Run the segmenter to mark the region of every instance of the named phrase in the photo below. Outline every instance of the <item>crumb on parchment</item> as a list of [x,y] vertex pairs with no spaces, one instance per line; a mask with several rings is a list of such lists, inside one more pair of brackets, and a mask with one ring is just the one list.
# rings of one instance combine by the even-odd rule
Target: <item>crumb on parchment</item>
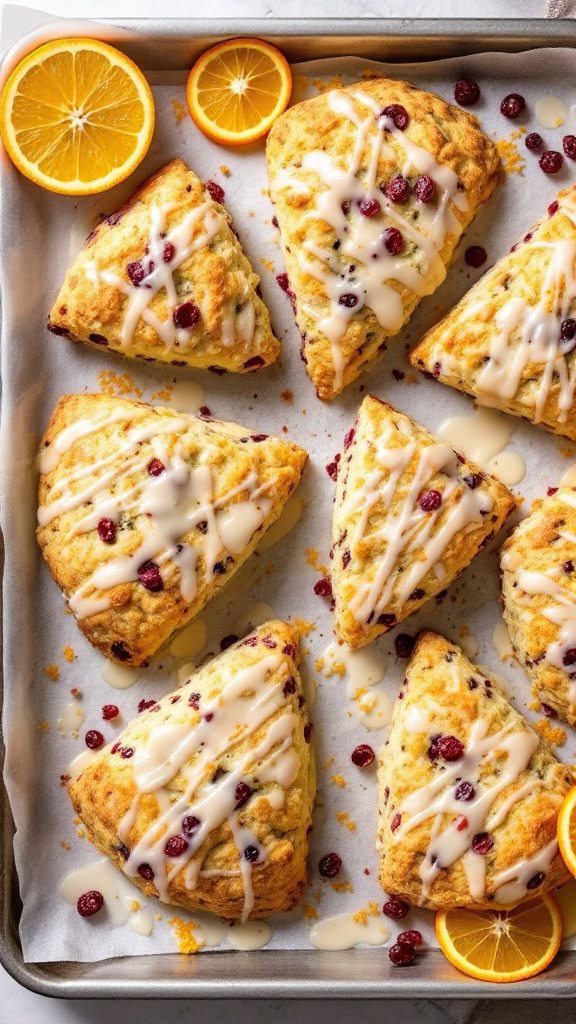
[[105,394],[111,397],[116,397],[134,394],[139,398],[143,397],[144,391],[136,385],[133,377],[127,372],[119,374],[112,370],[101,370],[98,375],[98,379],[101,393]]
[[67,841],[63,840],[60,843],[61,848],[68,851],[71,850],[71,846]]
[[302,909],[307,920],[318,920],[318,913],[316,909],[310,905],[302,902]]
[[553,726],[547,717],[535,723],[534,728],[543,739],[551,745],[558,746],[563,746],[566,741],[567,736],[565,730],[558,726]]
[[347,788],[347,783],[343,776],[338,774],[336,774],[331,777],[331,781],[340,788]]
[[316,623],[311,621],[305,620],[298,617],[291,617],[290,620],[291,625],[293,626],[301,637],[306,637],[308,634],[316,629]]
[[224,176],[229,177],[231,173],[230,169],[227,165],[223,164],[219,167],[220,171]]
[[265,269],[271,273],[275,273],[275,266],[274,262],[263,257],[260,257],[260,263]]
[[340,824],[347,828],[350,832],[354,832],[358,829],[355,821],[351,819],[347,812],[336,812],[336,818]]
[[45,675],[49,677],[53,681],[58,681],[60,678],[60,670],[58,666],[54,664],[52,664],[45,667],[44,670]]
[[188,115],[188,110],[178,97],[174,96],[171,100],[175,122],[176,124],[180,124]]
[[338,88],[343,88],[344,84],[343,80],[340,76],[336,76],[326,81],[318,78],[313,80],[312,84],[320,94]]
[[159,389],[150,395],[150,401],[163,401],[168,402],[172,399],[173,387],[172,383],[166,383]]
[[37,728],[39,732],[43,733],[48,731],[49,729],[49,723],[45,720],[43,720],[38,723]]
[[332,889],[338,892],[352,892],[354,891],[352,883],[349,881],[332,881],[331,884]]
[[289,389],[285,389],[281,394],[281,399],[285,402],[289,403],[293,401],[293,392]]
[[518,174],[523,175],[525,167],[525,161],[516,144],[516,140],[524,133],[521,129],[515,129],[511,134],[509,138],[500,139],[496,141],[496,147],[500,156],[504,169],[507,174]]
[[70,645],[65,645],[63,648],[63,654],[66,661],[70,663],[76,658],[76,654],[74,648]]
[[380,913],[380,909],[379,904],[374,901],[369,901],[367,908],[362,908],[353,915],[353,921],[361,924],[366,925],[369,917],[378,917]]
[[204,943],[199,941],[194,934],[194,929],[199,926],[193,921],[185,921],[175,915],[168,921],[174,932],[178,946],[179,952],[185,954],[192,954],[197,952]]

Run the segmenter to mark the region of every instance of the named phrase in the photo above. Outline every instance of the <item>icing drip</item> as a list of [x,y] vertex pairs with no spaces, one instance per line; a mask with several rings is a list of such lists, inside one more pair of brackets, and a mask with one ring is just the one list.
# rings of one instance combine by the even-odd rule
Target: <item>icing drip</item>
[[[485,869],[471,847],[473,836],[497,828],[504,821],[514,804],[528,796],[541,783],[531,779],[508,796],[491,815],[493,805],[501,793],[516,781],[528,765],[538,746],[538,736],[526,730],[515,731],[513,723],[488,736],[489,722],[479,719],[473,724],[469,742],[461,759],[447,765],[431,782],[410,794],[396,809],[401,816],[401,823],[392,840],[397,842],[423,821],[434,818],[427,851],[419,869],[422,880],[422,898],[427,898],[433,883],[441,870],[449,867],[462,857],[471,895],[475,899],[481,899],[485,892]],[[475,792],[473,799],[464,802],[455,798],[456,779],[464,779],[473,785]],[[497,755],[500,771],[494,783],[487,785],[480,780],[481,772]],[[443,828],[444,815],[452,815],[452,820]]]
[[[254,832],[240,823],[236,809],[236,787],[240,781],[253,788],[255,784],[286,790],[295,781],[300,763],[293,745],[293,732],[299,720],[287,704],[283,689],[285,678],[271,683],[270,676],[284,664],[279,655],[271,654],[253,665],[236,673],[213,701],[202,706],[202,720],[196,725],[162,723],[152,730],[147,743],[137,749],[133,762],[133,779],[138,791],[118,830],[119,839],[126,841],[135,822],[142,794],[153,793],[160,803],[160,814],[132,850],[124,866],[127,875],[136,877],[141,864],[150,865],[161,901],[169,901],[168,890],[170,882],[184,869],[187,888],[194,888],[201,873],[202,861],[196,855],[210,833],[227,821],[238,850],[245,897],[243,920],[247,918],[253,906],[252,865],[264,863],[268,855]],[[221,775],[213,770],[224,755],[252,735],[267,722],[267,730],[256,746],[243,755],[235,766]],[[166,856],[164,849],[167,838],[186,832],[187,848],[176,858]],[[185,817],[197,818],[198,826],[190,835],[182,824]],[[183,781],[177,789],[173,783],[177,777]]]
[[[367,541],[385,544],[385,551],[372,580],[360,586],[350,604],[350,609],[358,622],[368,624],[389,606],[394,596],[399,605],[404,604],[431,568],[442,568],[441,559],[455,535],[483,518],[493,508],[493,498],[481,487],[471,489],[458,477],[461,468],[456,455],[448,446],[438,443],[427,446],[420,452],[414,476],[407,488],[404,500],[395,513],[390,512],[391,501],[418,450],[408,420],[402,422],[402,430],[408,441],[403,447],[388,448],[387,444],[399,431],[382,436],[377,443],[376,457],[379,467],[368,475],[363,487],[348,500],[344,507],[343,519],[361,511],[350,545],[351,558],[360,557]],[[445,478],[442,493],[442,504],[432,512],[424,512],[418,503],[418,497],[439,473]],[[377,503],[388,512],[384,525],[377,531],[367,533],[371,510]],[[422,552],[408,571],[399,573],[396,568],[399,557],[404,552]]]
[[527,883],[537,874],[541,872],[546,873],[549,869],[558,851],[558,841],[554,839],[535,855],[529,858],[523,858],[510,868],[496,875],[493,882],[496,902],[507,904],[517,902],[525,896],[528,891]]
[[[341,343],[351,319],[366,306],[373,311],[380,325],[389,333],[396,333],[403,324],[405,313],[402,288],[418,296],[430,295],[444,279],[446,270],[439,253],[448,234],[459,237],[463,227],[450,208],[450,203],[464,211],[468,208],[467,198],[458,189],[458,178],[454,171],[438,164],[432,155],[409,139],[370,97],[359,91],[354,94],[355,100],[371,112],[364,118],[358,115],[353,103],[345,93],[335,90],[329,96],[330,109],[348,118],[356,126],[356,139],[348,168],[343,170],[324,150],[306,153],[301,170],[315,174],[326,187],[316,198],[314,209],[303,216],[328,224],[336,234],[337,244],[327,250],[310,241],[304,243],[300,262],[303,269],[322,283],[330,305],[329,315],[320,315],[313,309],[306,307],[331,345],[336,386],[341,387],[344,365]],[[439,191],[438,202],[430,204],[419,203],[413,196],[402,208],[389,202],[376,183],[381,157],[394,165],[395,153],[385,141],[392,138],[404,152],[403,175],[425,174],[431,176]],[[388,253],[384,239],[384,230],[391,225],[401,231],[406,244],[398,256]],[[307,188],[285,171],[279,187],[292,189],[296,194],[309,194]],[[368,217],[361,212],[359,204],[376,199],[380,208],[376,215]],[[370,150],[369,160],[362,159],[368,146]],[[396,282],[398,289],[387,282]]]
[[[102,282],[115,287],[128,298],[124,314],[121,336],[121,349],[129,347],[140,319],[152,327],[168,349],[177,348],[183,350],[187,349],[192,338],[192,331],[177,327],[172,314],[180,301],[173,274],[196,252],[207,246],[224,225],[223,217],[209,201],[187,213],[181,222],[170,230],[166,231],[166,218],[175,207],[168,205],[151,207],[151,222],[150,233],[142,263],[144,275],[139,283],[135,284],[110,271],[99,269],[93,261],[88,261],[84,268],[87,277],[96,289],[100,288]],[[163,290],[166,294],[166,300],[169,311],[167,319],[163,321],[149,308],[154,298]],[[164,257],[167,244],[175,249],[172,257],[168,263]],[[241,333],[246,336],[249,332],[248,312]],[[197,225],[201,225],[201,233],[194,239]]]

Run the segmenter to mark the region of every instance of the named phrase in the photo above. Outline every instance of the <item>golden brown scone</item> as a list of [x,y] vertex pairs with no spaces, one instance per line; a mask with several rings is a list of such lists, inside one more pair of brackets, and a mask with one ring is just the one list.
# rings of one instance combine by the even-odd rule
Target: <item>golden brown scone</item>
[[315,772],[310,747],[310,728],[298,670],[298,633],[286,622],[270,621],[203,667],[180,689],[147,707],[68,787],[75,810],[84,823],[88,838],[147,894],[192,910],[206,910],[224,918],[262,917],[294,907],[306,885],[307,840],[315,793]]
[[524,519],[503,545],[501,562],[504,615],[511,635],[516,657],[534,683],[537,694],[542,702],[572,725],[576,725],[576,491],[570,487],[563,487],[546,498],[533,503],[529,516]]
[[95,346],[104,346],[123,355],[178,365],[244,372],[255,370],[274,362],[279,355],[279,343],[272,333],[268,311],[258,294],[259,278],[245,256],[226,209],[212,198],[206,186],[182,161],[176,158],[145,182],[120,211],[110,215],[94,230],[71,267],[50,314],[48,328],[54,333]]
[[444,319],[427,333],[410,357],[413,366],[430,373],[444,383],[475,396],[487,404],[543,425],[555,433],[576,439],[576,409],[574,402],[576,369],[576,185],[560,193],[548,209],[547,215],[527,232],[519,242],[483,276]]
[[495,677],[471,664],[457,645],[432,632],[424,632],[418,639],[393,716],[389,739],[382,751],[379,773],[379,821],[378,844],[381,856],[380,880],[384,890],[409,902],[433,909],[474,906],[494,909],[498,904],[516,905],[526,898],[553,890],[569,878],[556,842],[557,816],[564,798],[574,781],[568,768],[556,761],[546,744],[502,695]]
[[63,591],[83,633],[104,654],[126,664],[139,665],[146,663],[176,629],[193,619],[248,558],[264,532],[278,518],[289,495],[297,485],[307,456],[305,451],[291,442],[254,434],[235,424],[211,421],[130,400],[91,394],[64,396],[52,415],[41,448],[37,539],[54,578]]
[[267,156],[272,198],[279,225],[289,283],[302,340],[302,357],[320,398],[332,399],[380,354],[388,337],[397,334],[423,296],[431,294],[443,280],[460,236],[503,177],[495,144],[483,134],[476,117],[406,82],[375,78],[323,94],[292,107],[276,120],[267,139]]
[[370,643],[447,587],[493,537],[515,506],[515,498],[502,483],[453,451],[410,418],[371,395],[363,399],[355,426],[347,433],[339,461],[333,517],[333,557],[331,574],[335,608],[334,628],[339,639],[354,648]]

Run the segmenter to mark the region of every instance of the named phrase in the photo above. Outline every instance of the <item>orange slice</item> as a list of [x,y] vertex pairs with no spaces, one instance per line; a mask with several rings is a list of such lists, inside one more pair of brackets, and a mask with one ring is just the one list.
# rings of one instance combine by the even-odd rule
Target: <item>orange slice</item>
[[130,59],[110,45],[91,39],[63,39],[46,43],[24,58],[11,74],[4,88],[0,104],[0,130],[4,144],[13,162],[25,176],[50,191],[72,195],[92,194],[110,188],[125,179],[139,164],[148,150],[154,127],[154,102],[150,87],[141,72]]
[[192,118],[203,133],[213,140],[230,145],[242,145],[260,138],[268,132],[273,122],[287,108],[293,84],[290,69],[285,57],[274,47],[259,39],[241,38],[226,41],[209,49],[197,60],[190,73],[187,85],[187,100]]
[[457,909],[438,912],[436,916],[436,935],[441,948],[448,960],[462,972],[476,979],[499,983],[513,982],[528,979],[543,971],[555,957],[561,941],[563,925],[559,907],[551,896],[547,895],[526,902],[514,909],[498,911]]
[[576,785],[568,793],[565,798],[558,817],[558,838],[561,855],[569,871],[576,877]]

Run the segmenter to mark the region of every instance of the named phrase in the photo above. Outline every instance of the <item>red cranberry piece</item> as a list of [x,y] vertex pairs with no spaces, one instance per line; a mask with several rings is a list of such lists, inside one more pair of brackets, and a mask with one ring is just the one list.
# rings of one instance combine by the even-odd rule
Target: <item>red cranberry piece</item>
[[200,819],[193,815],[189,815],[184,817],[182,821],[182,830],[186,835],[191,836],[197,831],[201,824]]
[[415,643],[414,638],[408,634],[402,633],[395,636],[395,649],[397,657],[402,658],[408,658],[412,653]]
[[389,181],[385,188],[385,194],[390,201],[397,203],[405,203],[409,198],[411,190],[410,182],[405,177],[398,175]]
[[149,881],[153,880],[154,876],[154,872],[151,866],[147,863],[142,863],[137,869],[140,876],[144,879]]
[[205,721],[209,723],[213,718],[214,717],[214,713],[213,712],[209,712],[205,714],[204,719]]
[[390,961],[396,966],[406,966],[413,962],[416,956],[415,949],[410,945],[401,943],[397,943],[390,947],[388,954]]
[[196,326],[200,322],[201,314],[199,307],[194,302],[184,302],[174,307],[173,312],[173,320],[177,327],[184,329],[190,329]]
[[567,318],[562,322],[560,332],[562,340],[571,340],[576,333],[576,320],[571,318]]
[[252,863],[256,862],[259,857],[259,852],[258,848],[252,845],[248,845],[244,850],[244,856],[246,860]]
[[138,577],[143,586],[148,590],[154,592],[163,590],[163,581],[160,572],[159,566],[155,563],[151,561],[146,561],[138,570]]
[[347,450],[351,444],[354,438],[355,434],[355,429],[353,426],[346,434],[344,438],[344,450]]
[[175,253],[175,247],[171,242],[166,242],[163,249],[163,259],[165,263],[170,263],[174,257]]
[[231,646],[238,641],[239,637],[235,634],[231,634],[224,637],[220,642],[220,646],[222,651],[226,650]]
[[548,214],[550,217],[554,215],[558,210],[559,209],[559,205],[558,201],[554,200],[549,206],[547,210]]
[[283,688],[283,692],[285,696],[296,693],[297,691],[297,685],[296,680],[291,675],[284,684]]
[[557,493],[558,489],[557,487],[548,487],[547,492],[547,496],[552,496]]
[[107,518],[103,518],[98,522],[97,531],[100,538],[104,543],[111,544],[115,542],[116,538],[116,525],[113,520]]
[[422,942],[422,934],[416,930],[407,930],[400,933],[397,937],[396,941],[400,944],[405,944],[414,947],[420,945]]
[[432,761],[437,761],[440,756],[439,743],[442,737],[441,734],[437,734],[431,737],[431,741],[428,748],[427,753],[428,758]]
[[279,286],[283,291],[288,292],[290,287],[289,284],[288,274],[284,272],[276,275],[276,280]]
[[338,461],[333,461],[335,462],[330,463],[325,466],[326,471],[331,479],[336,482],[338,470]]
[[396,228],[390,227],[385,230],[383,237],[385,246],[388,252],[393,255],[399,254],[404,249],[404,238],[401,232]]
[[530,151],[534,151],[540,149],[543,143],[543,140],[540,134],[536,132],[532,132],[527,135],[525,141],[525,145]]
[[188,848],[188,842],[184,837],[180,835],[172,836],[167,840],[164,849],[165,855],[171,857],[180,857]]
[[454,90],[455,101],[460,105],[465,107],[475,105],[478,101],[480,94],[480,90],[478,85],[474,80],[466,79],[461,79],[456,84]]
[[118,717],[119,713],[119,708],[115,705],[111,704],[107,704],[102,707],[102,716],[105,721],[109,721],[113,720]]
[[225,198],[225,190],[218,184],[211,180],[207,180],[205,183],[206,188],[212,199],[216,202],[223,203]]
[[266,636],[261,639],[263,644],[270,649],[274,649],[278,646],[271,636]]
[[77,910],[81,917],[91,917],[100,911],[104,904],[104,897],[98,890],[92,890],[82,894],[78,899],[77,904]]
[[400,920],[406,917],[410,909],[409,904],[395,896],[391,896],[384,904],[382,910],[385,915],[395,920]]
[[541,703],[542,710],[546,717],[555,718],[557,717],[557,711],[549,705],[543,702]]
[[52,333],[58,336],[68,336],[71,334],[67,328],[64,328],[50,322],[47,322],[47,329]]
[[143,265],[139,260],[128,264],[126,269],[131,282],[134,286],[138,287],[144,278],[145,277],[145,273]]
[[461,801],[468,801],[474,798],[475,794],[475,787],[468,781],[463,781],[456,787],[455,794],[455,799]]
[[352,293],[346,293],[341,295],[338,300],[339,304],[347,308],[354,308],[358,303],[358,299],[356,295]]
[[131,747],[120,747],[120,754],[123,759],[130,759],[134,754],[134,749]]
[[566,156],[573,160],[576,160],[576,135],[567,135],[563,137],[563,149]]
[[525,108],[525,100],[519,93],[510,93],[501,101],[500,108],[500,112],[508,118],[515,119],[520,115]]
[[253,356],[244,363],[243,366],[244,369],[255,369],[259,367],[264,365],[264,359],[260,356]]
[[211,417],[212,414],[210,408],[206,406],[201,406],[199,410],[198,409],[199,413],[202,417]]
[[564,653],[563,660],[563,664],[566,666],[570,666],[576,663],[576,649],[569,649]]
[[319,596],[328,597],[332,597],[332,586],[330,578],[326,577],[317,581],[314,587],[314,593]]
[[165,465],[157,458],[153,458],[150,462],[147,467],[147,471],[150,476],[156,477],[162,474],[165,470]]
[[252,794],[252,789],[244,782],[242,781],[237,784],[235,791],[236,807],[239,808],[245,804]]
[[458,760],[463,756],[464,750],[463,744],[454,736],[449,735],[447,736],[441,736],[438,741],[438,749],[440,757],[447,762],[452,762]]
[[131,657],[130,651],[128,650],[123,642],[118,642],[114,641],[111,646],[111,652],[115,658],[121,661],[125,661],[130,659]]
[[474,245],[467,248],[465,252],[465,260],[468,265],[474,268],[478,268],[484,264],[487,258],[487,254],[484,248],[478,245]]
[[137,706],[137,710],[139,714],[148,709],[156,705],[158,703],[154,699],[144,700],[146,699],[141,699]]
[[557,151],[547,151],[540,157],[539,164],[540,168],[547,174],[554,174],[561,170],[563,163],[563,159],[562,154]]
[[337,876],[341,869],[342,865],[342,861],[340,857],[337,853],[332,852],[322,857],[319,863],[319,873],[326,878],[333,878]]
[[373,763],[375,757],[375,753],[372,747],[367,744],[359,744],[353,751],[351,755],[351,759],[354,764],[359,767],[366,767]]
[[526,884],[526,888],[529,890],[533,890],[541,885],[545,878],[545,872],[537,872],[530,878]]
[[482,832],[475,835],[472,840],[472,850],[478,854],[485,855],[489,853],[494,844],[492,836],[486,832]]
[[358,203],[358,207],[363,216],[371,218],[377,215],[381,209],[381,204],[376,198],[367,198],[362,200]]
[[418,201],[424,203],[428,203],[434,199],[436,191],[436,184],[430,175],[422,175],[417,181],[414,187],[414,193]]
[[269,435],[265,434],[253,434],[255,435],[250,435],[250,440],[253,442],[259,443],[267,439],[268,439]]
[[395,813],[391,821],[390,827],[392,832],[395,832],[400,827],[401,821],[401,813]]
[[85,740],[86,746],[90,749],[98,749],[104,742],[104,736],[99,730],[88,730],[85,735]]
[[457,831],[463,831],[469,827],[468,819],[465,815],[460,815],[458,819],[456,819],[457,824],[456,825]]
[[377,618],[377,624],[385,626],[389,628],[396,623],[396,618],[395,614],[388,613],[384,613]]
[[393,104],[386,106],[382,112],[383,115],[392,119],[396,128],[403,131],[406,127],[409,121],[409,116],[405,108],[399,104]]
[[475,489],[480,486],[483,480],[482,474],[476,473],[471,474],[467,475],[463,478],[465,484],[471,489]]
[[419,500],[419,504],[422,511],[427,512],[435,511],[442,505],[442,496],[437,490],[428,490],[420,495]]
[[573,572],[574,570],[574,562],[570,559],[564,562],[562,567],[564,572],[568,573],[569,574]]
[[347,568],[351,560],[351,555],[350,551],[347,550],[343,553],[342,558],[342,566],[343,568]]
[[282,648],[282,653],[291,658],[294,659],[296,655],[296,647],[292,644],[287,644]]

